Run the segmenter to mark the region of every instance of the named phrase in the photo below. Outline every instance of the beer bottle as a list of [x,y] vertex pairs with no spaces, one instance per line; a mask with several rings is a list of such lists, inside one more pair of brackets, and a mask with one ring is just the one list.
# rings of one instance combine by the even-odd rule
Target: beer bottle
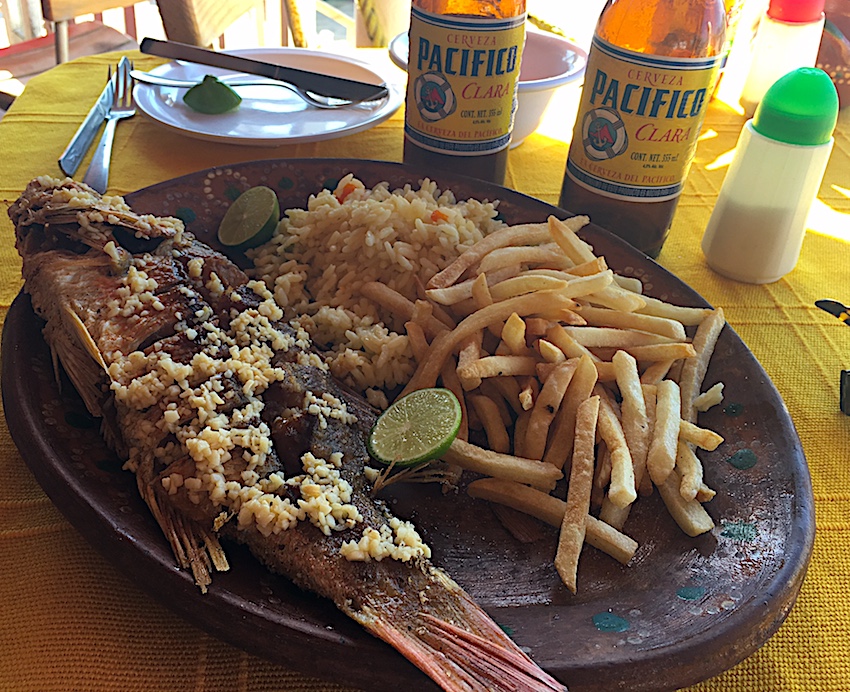
[[589,54],[581,100],[570,147],[560,199],[560,207],[590,216],[592,221],[618,235],[651,257],[657,257],[667,236],[683,185],[696,147],[697,139],[724,51],[725,9],[723,0],[608,0],[599,18]]
[[418,166],[425,172],[435,169],[442,169],[503,184],[516,100],[516,92],[525,33],[526,0],[412,0],[409,36],[408,78],[405,118],[404,162]]

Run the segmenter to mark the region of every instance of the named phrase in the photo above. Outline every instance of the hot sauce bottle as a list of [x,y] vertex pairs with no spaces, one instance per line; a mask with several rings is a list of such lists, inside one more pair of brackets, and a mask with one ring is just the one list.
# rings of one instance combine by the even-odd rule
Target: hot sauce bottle
[[516,90],[525,35],[526,0],[413,0],[409,36],[408,79],[405,118],[404,162],[416,165],[425,172],[435,169],[447,170],[503,184],[516,102]]
[[723,0],[608,0],[600,15],[589,54],[583,90],[568,157],[559,206],[577,213],[588,214],[593,222],[610,230],[653,258],[658,255],[667,236],[683,185],[696,147],[697,139],[724,53],[726,12]]

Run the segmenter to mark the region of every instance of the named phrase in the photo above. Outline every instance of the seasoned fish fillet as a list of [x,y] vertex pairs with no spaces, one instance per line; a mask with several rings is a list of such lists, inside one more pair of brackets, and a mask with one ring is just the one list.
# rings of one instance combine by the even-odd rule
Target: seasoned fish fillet
[[384,503],[371,497],[362,469],[369,460],[364,440],[377,414],[365,401],[334,381],[297,322],[288,323],[263,282],[252,281],[234,264],[185,232],[179,219],[135,215],[120,198],[102,197],[81,183],[43,177],[33,180],[9,212],[16,229],[16,245],[22,257],[25,286],[37,314],[45,320],[44,336],[91,412],[103,419],[103,434],[137,478],[139,490],[168,539],[181,566],[191,570],[200,589],[206,591],[214,571],[228,568],[219,536],[244,544],[270,569],[329,599],[373,634],[390,643],[446,690],[563,690],[564,686],[537,667],[447,574],[429,562],[430,550],[410,523],[393,516]]

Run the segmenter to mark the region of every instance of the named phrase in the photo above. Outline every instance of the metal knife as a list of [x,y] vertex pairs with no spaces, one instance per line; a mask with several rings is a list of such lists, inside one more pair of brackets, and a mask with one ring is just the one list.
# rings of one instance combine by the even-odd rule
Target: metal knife
[[216,67],[249,74],[255,74],[290,83],[312,93],[327,97],[351,100],[376,100],[388,95],[386,84],[374,85],[352,80],[273,64],[221,52],[217,52],[186,44],[149,38],[144,38],[140,45],[141,52],[162,57]]
[[829,299],[815,300],[815,306],[833,315],[850,327],[850,308],[837,301]]
[[[81,162],[92,143],[113,102],[117,70],[109,80],[96,101],[63,152],[58,161],[60,169],[68,176],[73,176],[79,167]],[[125,61],[130,62],[126,57],[122,57],[118,68]]]

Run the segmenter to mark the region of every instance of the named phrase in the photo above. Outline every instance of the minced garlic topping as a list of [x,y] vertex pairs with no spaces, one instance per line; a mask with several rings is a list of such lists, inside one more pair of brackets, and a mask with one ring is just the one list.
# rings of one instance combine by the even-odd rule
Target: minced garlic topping
[[341,552],[346,559],[353,561],[379,561],[387,557],[405,562],[418,557],[430,558],[431,554],[430,548],[424,543],[412,524],[393,517],[388,525],[384,524],[378,529],[367,527],[363,530],[362,538],[357,542],[350,541],[342,545]]
[[[158,285],[154,279],[149,278],[143,269],[138,268],[135,264],[131,264],[122,286],[117,291],[117,297],[108,303],[106,317],[109,318],[118,316],[129,317],[135,314],[145,316],[148,307],[158,311],[164,310],[164,306],[155,294]],[[117,252],[111,242],[105,246],[105,250],[110,253],[109,245],[112,244],[112,251]]]
[[[319,356],[311,351],[309,335],[297,322],[291,325],[295,334],[278,328],[284,314],[263,282],[253,281],[247,284],[262,301],[255,307],[231,310],[229,329],[220,329],[210,309],[188,285],[180,290],[198,307],[193,315],[176,315],[181,321],[174,327],[200,348],[188,363],[177,362],[165,351],[105,354],[116,402],[139,414],[125,432],[130,450],[129,468],[137,468],[152,440],[162,441],[152,454],[162,463],[180,469],[162,477],[162,488],[171,495],[183,492],[192,503],[211,502],[217,510],[216,529],[234,517],[240,529],[254,528],[267,536],[289,529],[301,521],[308,521],[326,535],[363,524],[363,516],[352,502],[352,486],[341,477],[342,453],[337,451],[324,460],[308,452],[301,457],[303,473],[288,479],[265,468],[273,449],[269,429],[261,417],[264,406],[262,395],[273,383],[285,380],[288,371],[274,365],[275,353],[296,351],[295,362],[328,369]],[[411,524],[393,518],[388,525],[363,528],[361,539],[345,543],[340,552],[347,560],[366,561],[388,557],[405,561],[431,554]],[[158,309],[157,282],[146,274],[144,261],[135,258],[118,291],[118,297],[106,307],[109,317],[143,315],[147,309]],[[350,426],[357,420],[342,400],[331,394],[306,391],[300,408],[288,413],[316,415],[319,428],[326,428],[331,419]],[[204,287],[214,295],[221,296],[225,288],[213,272]],[[203,258],[188,261],[188,274],[195,279],[202,278]],[[233,468],[242,469],[235,480]]]

